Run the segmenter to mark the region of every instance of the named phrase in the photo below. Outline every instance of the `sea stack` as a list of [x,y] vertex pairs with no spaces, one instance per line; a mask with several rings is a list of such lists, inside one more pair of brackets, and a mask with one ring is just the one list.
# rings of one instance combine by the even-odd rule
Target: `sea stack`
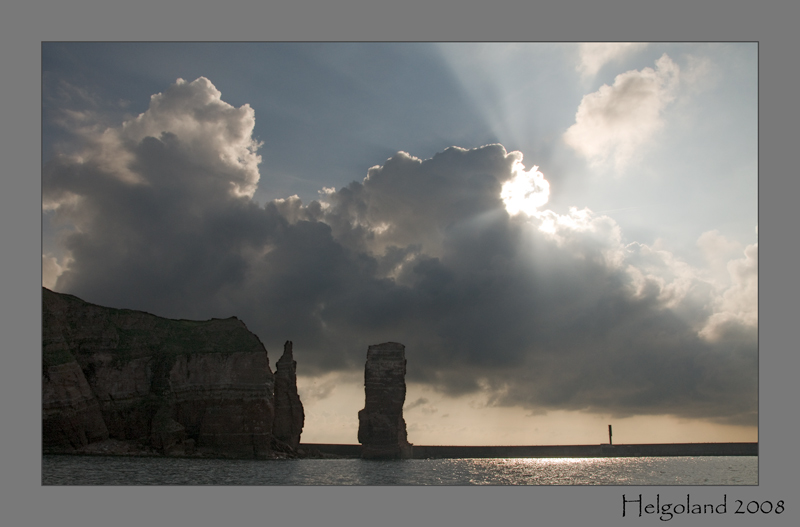
[[282,356],[276,364],[274,402],[275,406],[275,416],[273,424],[273,435],[276,440],[285,443],[294,450],[298,448],[301,434],[304,424],[304,410],[298,394],[296,380],[296,363],[293,359],[292,342],[288,340],[284,345],[284,351]]
[[399,343],[389,342],[368,347],[365,369],[365,408],[358,412],[359,421],[358,440],[362,445],[362,459],[405,459],[412,457],[412,446],[408,443],[406,426],[402,412],[406,393],[405,376],[406,371],[405,346]]

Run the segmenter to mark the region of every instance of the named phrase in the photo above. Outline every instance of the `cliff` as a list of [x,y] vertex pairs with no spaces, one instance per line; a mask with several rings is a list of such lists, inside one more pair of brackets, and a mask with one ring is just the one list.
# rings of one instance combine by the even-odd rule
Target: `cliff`
[[293,358],[292,341],[287,341],[284,346],[284,352],[281,358],[276,362],[274,397],[275,415],[273,423],[273,435],[275,440],[284,443],[294,450],[298,449],[301,434],[304,424],[304,410],[298,394],[296,380],[296,362]]
[[374,459],[411,458],[413,449],[407,440],[407,432],[402,410],[406,394],[405,375],[406,371],[405,348],[402,344],[391,342],[369,346],[365,368],[365,406],[358,414],[359,419],[358,440],[362,445],[362,458]]
[[91,452],[94,445],[115,440],[136,454],[147,452],[178,455],[204,455],[263,458],[270,457],[274,414],[274,380],[266,350],[260,340],[236,317],[204,321],[170,320],[144,312],[93,305],[71,295],[59,294],[43,288],[42,314],[43,318],[42,417],[43,448],[47,452]]

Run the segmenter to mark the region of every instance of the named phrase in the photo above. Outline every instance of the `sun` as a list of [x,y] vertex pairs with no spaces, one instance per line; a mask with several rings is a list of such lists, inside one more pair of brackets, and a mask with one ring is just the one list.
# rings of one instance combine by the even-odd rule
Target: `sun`
[[536,216],[539,208],[548,202],[550,190],[549,183],[538,169],[537,165],[526,171],[522,163],[516,162],[512,168],[514,176],[502,185],[500,196],[509,214],[515,215],[521,212],[529,216]]

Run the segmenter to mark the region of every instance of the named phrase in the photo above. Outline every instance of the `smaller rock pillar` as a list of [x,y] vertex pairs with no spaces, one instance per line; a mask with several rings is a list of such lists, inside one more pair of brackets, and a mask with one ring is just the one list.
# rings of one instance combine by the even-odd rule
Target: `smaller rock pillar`
[[304,424],[304,410],[297,391],[296,376],[296,363],[293,359],[292,342],[286,341],[282,357],[276,363],[276,368],[274,390],[274,398],[275,410],[273,426],[273,434],[274,438],[295,450],[299,447],[300,437]]

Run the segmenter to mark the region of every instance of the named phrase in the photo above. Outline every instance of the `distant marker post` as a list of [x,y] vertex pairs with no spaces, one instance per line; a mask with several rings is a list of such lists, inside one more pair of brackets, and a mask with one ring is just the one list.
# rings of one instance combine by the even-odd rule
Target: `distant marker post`
[[609,445],[613,445],[612,438],[612,425],[609,424],[608,427],[609,441]]

